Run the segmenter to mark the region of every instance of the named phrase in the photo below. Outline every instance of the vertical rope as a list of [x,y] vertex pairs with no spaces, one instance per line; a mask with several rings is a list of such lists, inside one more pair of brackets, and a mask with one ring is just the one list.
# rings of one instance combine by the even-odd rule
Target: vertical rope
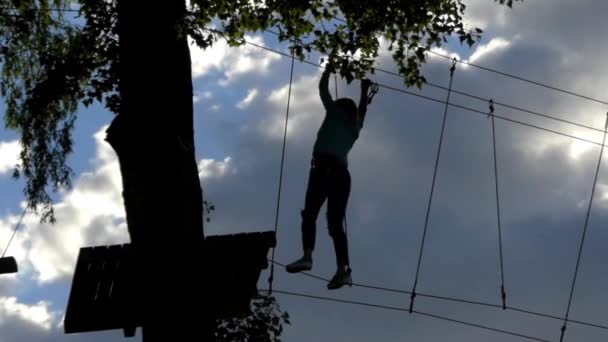
[[601,147],[600,153],[596,170],[592,189],[588,208],[584,225],[584,227],[579,247],[578,256],[570,292],[566,315],[564,321],[561,331],[560,342],[563,342],[568,320],[575,288],[577,278],[583,249],[589,220],[594,197],[594,195],[600,168],[605,144],[608,127],[608,114],[607,117],[604,129],[603,141]]
[[437,153],[429,198],[427,209],[423,234],[419,254],[417,267],[414,284],[411,294],[411,298],[409,312],[412,313],[414,302],[416,295],[416,290],[419,278],[419,275],[421,264],[428,226],[430,213],[436,180],[437,173],[445,130],[446,121],[453,82],[454,72],[456,68],[457,61],[454,57],[450,71],[450,78],[447,97],[445,107],[441,131],[438,149]]
[[500,263],[501,285],[501,294],[503,310],[507,310],[506,300],[506,296],[504,276],[503,250],[501,222],[500,202],[499,197],[499,192],[498,171],[497,162],[496,139],[495,121],[494,112],[494,103],[492,99],[490,99],[489,104],[492,128],[493,150],[495,184],[496,206],[497,218],[497,222],[499,242],[499,257]]
[[27,209],[27,206],[22,212],[22,213],[18,222],[8,243],[3,252],[1,257],[0,258],[4,258],[13,240],[21,225],[23,219],[26,213]]
[[[278,230],[278,224],[280,208],[283,175],[285,156],[286,144],[287,132],[289,116],[291,96],[293,79],[295,59],[295,52],[292,52],[292,56],[290,74],[289,86],[288,90],[287,105],[285,121],[284,134],[283,140],[281,161],[280,168],[280,174],[278,188],[276,208],[275,221],[275,236]],[[274,263],[276,247],[273,246],[271,260],[272,258],[270,275],[268,280],[269,284],[269,294],[272,295],[273,284],[274,276],[274,269],[275,263]]]

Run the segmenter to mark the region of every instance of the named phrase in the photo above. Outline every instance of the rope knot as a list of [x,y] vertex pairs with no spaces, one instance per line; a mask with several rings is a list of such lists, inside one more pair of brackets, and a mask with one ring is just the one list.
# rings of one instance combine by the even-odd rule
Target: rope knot
[[506,303],[506,293],[504,287],[505,286],[501,286],[502,303],[503,309],[504,310],[508,309],[507,308]]

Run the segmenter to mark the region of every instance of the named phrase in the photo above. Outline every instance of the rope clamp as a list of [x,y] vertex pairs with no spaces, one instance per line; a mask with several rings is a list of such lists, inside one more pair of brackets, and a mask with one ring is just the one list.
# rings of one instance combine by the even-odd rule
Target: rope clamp
[[489,112],[487,117],[489,118],[490,116],[494,116],[494,104],[493,99],[490,99],[489,102]]
[[456,70],[456,66],[458,62],[458,61],[455,56],[452,61],[452,65],[450,69],[450,72],[453,76],[454,71]]

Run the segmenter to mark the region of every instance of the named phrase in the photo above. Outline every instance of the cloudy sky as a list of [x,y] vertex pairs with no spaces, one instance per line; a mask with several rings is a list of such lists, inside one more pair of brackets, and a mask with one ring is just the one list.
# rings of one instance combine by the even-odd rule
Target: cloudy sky
[[[290,60],[249,46],[233,49],[220,42],[206,52],[192,49],[195,92],[195,124],[198,165],[206,196],[217,208],[206,227],[207,235],[273,230]],[[600,148],[596,145],[498,120],[496,125],[503,236],[505,282],[509,305],[559,316],[564,316]],[[20,274],[0,277],[0,342],[27,341],[122,341],[121,331],[65,336],[61,326],[79,247],[128,242],[121,197],[121,182],[115,155],[102,138],[112,116],[99,105],[80,112],[75,134],[76,149],[69,161],[75,172],[73,189],[56,195],[57,225],[39,225],[36,217],[28,215],[8,253],[19,260]],[[382,88],[368,111],[365,127],[349,158],[353,184],[348,210],[348,229],[354,282],[412,290],[444,106]],[[418,288],[419,292],[499,303],[500,275],[493,173],[491,119],[453,107],[449,112]],[[510,10],[487,0],[469,0],[466,19],[469,25],[482,27],[486,32],[480,44],[471,49],[454,44],[444,51],[469,61],[601,99],[608,84],[603,78],[607,48],[600,42],[608,27],[604,17],[608,3],[600,0],[530,0]],[[293,324],[285,329],[284,341],[488,341],[516,341],[522,339],[401,312],[278,295],[280,306],[291,314]],[[285,264],[300,256],[300,211],[303,205],[312,145],[324,113],[316,90],[321,70],[309,65],[296,63],[288,137],[276,259]],[[604,126],[606,106],[527,84],[459,64],[455,74],[454,89],[599,128]],[[606,163],[602,164],[570,318],[605,325],[608,302],[608,274],[603,261],[607,259],[608,187]],[[418,297],[416,310],[555,341],[559,339],[560,321]],[[19,148],[16,133],[0,128],[0,249],[7,241],[22,211],[22,182],[10,178]],[[275,277],[275,289],[408,308],[409,296],[352,287],[328,293],[325,283],[299,275],[288,275],[279,268]],[[598,142],[603,138],[600,132],[546,120],[496,106],[496,114]],[[323,209],[319,217],[314,273],[329,278],[336,267]],[[430,82],[448,86],[450,61],[433,56],[423,71]],[[570,324],[565,341],[606,341],[608,331]],[[486,112],[488,104],[453,94],[452,102]],[[339,82],[339,96],[357,96],[359,83]],[[380,73],[369,77],[380,83],[402,88],[401,79]],[[285,50],[271,35],[248,37],[259,44]],[[446,92],[426,87],[421,94],[445,100]],[[380,57],[377,66],[391,71],[396,67],[387,56]],[[267,272],[261,275],[259,288],[266,288]]]

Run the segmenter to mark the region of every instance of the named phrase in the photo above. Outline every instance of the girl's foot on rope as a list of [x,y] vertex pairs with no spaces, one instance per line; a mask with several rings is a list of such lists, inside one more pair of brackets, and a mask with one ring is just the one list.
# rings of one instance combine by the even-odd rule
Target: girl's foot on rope
[[339,268],[328,284],[327,286],[328,290],[333,290],[338,289],[345,285],[353,286],[352,285],[351,269],[349,268]]
[[286,266],[286,271],[289,273],[296,273],[304,271],[310,271],[312,268],[312,259],[313,258],[303,257],[298,260]]

